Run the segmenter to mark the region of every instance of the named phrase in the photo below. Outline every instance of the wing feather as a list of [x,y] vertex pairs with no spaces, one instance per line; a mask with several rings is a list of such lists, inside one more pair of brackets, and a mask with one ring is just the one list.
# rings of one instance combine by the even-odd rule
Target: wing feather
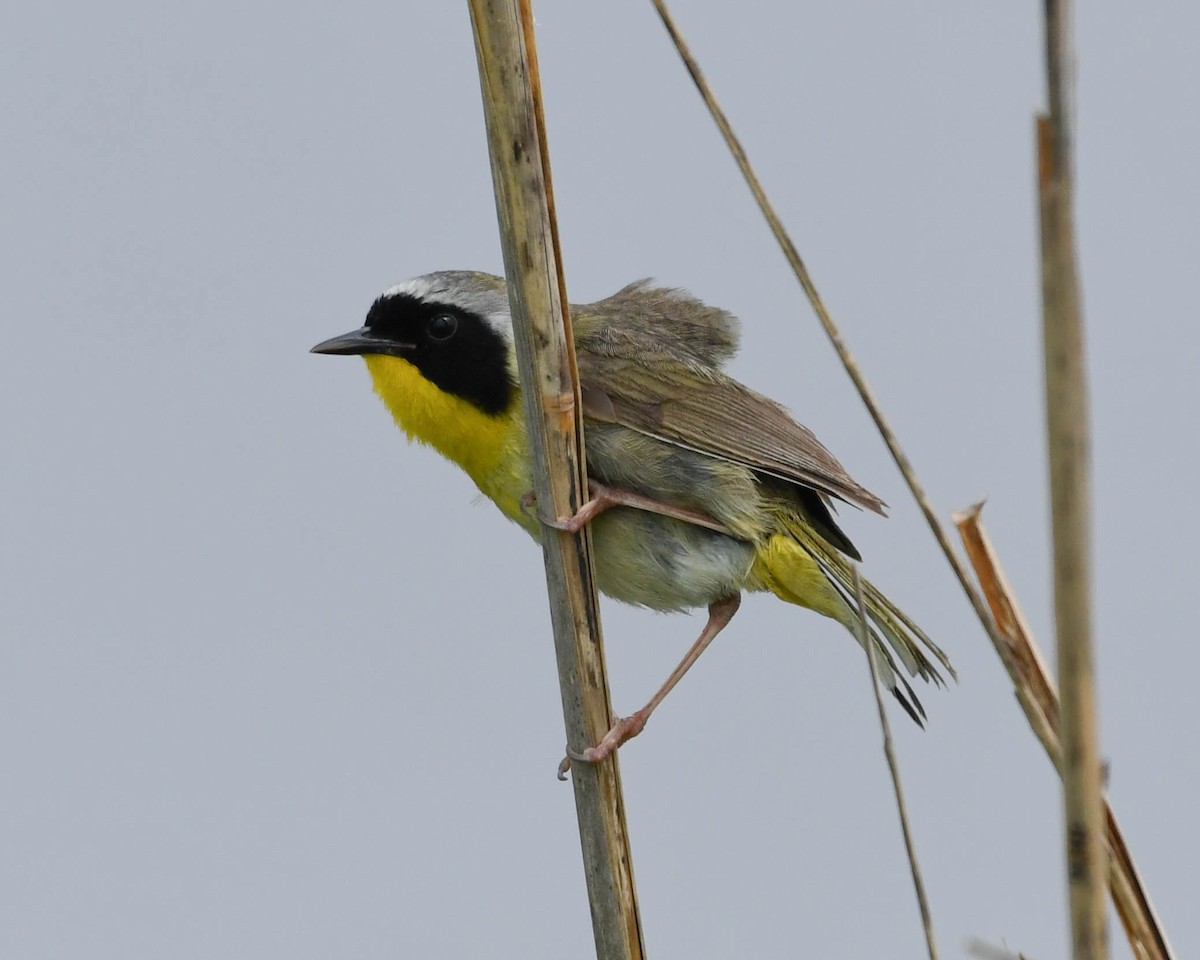
[[855,481],[809,429],[795,420],[781,405],[749,389],[703,360],[699,353],[676,350],[675,337],[650,336],[614,325],[608,317],[589,315],[589,308],[575,308],[577,362],[584,394],[586,414],[719,459],[727,460],[882,514],[886,504]]

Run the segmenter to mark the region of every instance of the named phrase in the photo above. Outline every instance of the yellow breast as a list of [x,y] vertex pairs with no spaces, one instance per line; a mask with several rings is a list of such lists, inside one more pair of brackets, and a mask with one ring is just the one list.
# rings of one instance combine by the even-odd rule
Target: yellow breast
[[411,439],[430,446],[463,469],[483,492],[510,518],[528,527],[528,518],[520,510],[520,498],[532,488],[524,426],[518,402],[511,409],[498,415],[486,414],[466,400],[442,390],[423,376],[416,367],[404,359],[382,355],[365,355],[365,360],[375,390],[389,410],[398,426]]

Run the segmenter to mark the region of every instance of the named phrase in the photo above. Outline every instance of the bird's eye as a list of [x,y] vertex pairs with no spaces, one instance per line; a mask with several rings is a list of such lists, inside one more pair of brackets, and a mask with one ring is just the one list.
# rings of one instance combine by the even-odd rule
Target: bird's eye
[[441,342],[449,340],[457,332],[458,322],[457,317],[449,313],[441,313],[433,316],[427,322],[427,334],[431,340]]

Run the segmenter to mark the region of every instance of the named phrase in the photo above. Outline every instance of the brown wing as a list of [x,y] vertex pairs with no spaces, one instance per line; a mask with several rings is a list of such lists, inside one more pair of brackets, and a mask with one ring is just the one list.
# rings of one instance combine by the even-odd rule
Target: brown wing
[[809,429],[793,419],[783,407],[693,357],[682,357],[661,337],[637,335],[609,323],[607,318],[588,314],[589,308],[573,308],[578,366],[583,389],[585,414],[592,418],[615,423],[707,455],[745,465],[750,469],[801,485],[881,514],[885,504],[855,481]]
[[[680,289],[655,287],[651,280],[642,280],[631,284],[606,299],[584,307],[572,307],[572,311],[582,311],[591,336],[601,341],[611,335],[619,338],[621,329],[638,329],[641,346],[718,369],[735,354],[738,346],[739,326],[738,319],[728,312],[708,305]],[[620,326],[612,324],[612,318],[620,318]]]

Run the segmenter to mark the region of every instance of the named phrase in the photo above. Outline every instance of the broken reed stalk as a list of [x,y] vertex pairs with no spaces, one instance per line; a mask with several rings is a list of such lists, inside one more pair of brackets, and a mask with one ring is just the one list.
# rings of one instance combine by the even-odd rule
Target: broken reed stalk
[[[1003,640],[995,649],[1014,686],[1014,691],[1031,727],[1061,777],[1063,766],[1063,756],[1060,738],[1060,712],[1058,695],[1035,640],[1023,616],[980,519],[981,503],[953,517]],[[1116,816],[1106,798],[1102,798],[1108,855],[1107,868],[1109,891],[1136,960],[1174,960],[1171,948],[1126,844]]]
[[1103,960],[1107,955],[1105,926],[1103,809],[1091,633],[1089,421],[1081,302],[1074,235],[1071,76],[1073,68],[1069,0],[1045,0],[1048,113],[1037,120],[1044,349],[1058,675],[1061,698],[1065,835],[1074,960]]
[[875,649],[867,626],[867,613],[863,595],[862,578],[857,564],[851,564],[858,618],[856,632],[867,657],[873,694],[877,708],[883,739],[883,749],[891,777],[902,832],[930,960],[938,960],[938,956],[929,906],[911,832],[901,781],[899,769],[894,750],[890,727],[880,689]]
[[[468,0],[477,53],[497,209],[539,509],[555,516],[570,516],[585,502],[586,482],[579,386],[556,228],[530,0]],[[577,751],[600,741],[612,719],[602,646],[597,596],[592,581],[591,538],[586,529],[578,536],[544,528],[542,538],[567,740]],[[618,765],[615,756],[603,764],[576,764],[572,778],[598,960],[638,960],[645,956]]]

